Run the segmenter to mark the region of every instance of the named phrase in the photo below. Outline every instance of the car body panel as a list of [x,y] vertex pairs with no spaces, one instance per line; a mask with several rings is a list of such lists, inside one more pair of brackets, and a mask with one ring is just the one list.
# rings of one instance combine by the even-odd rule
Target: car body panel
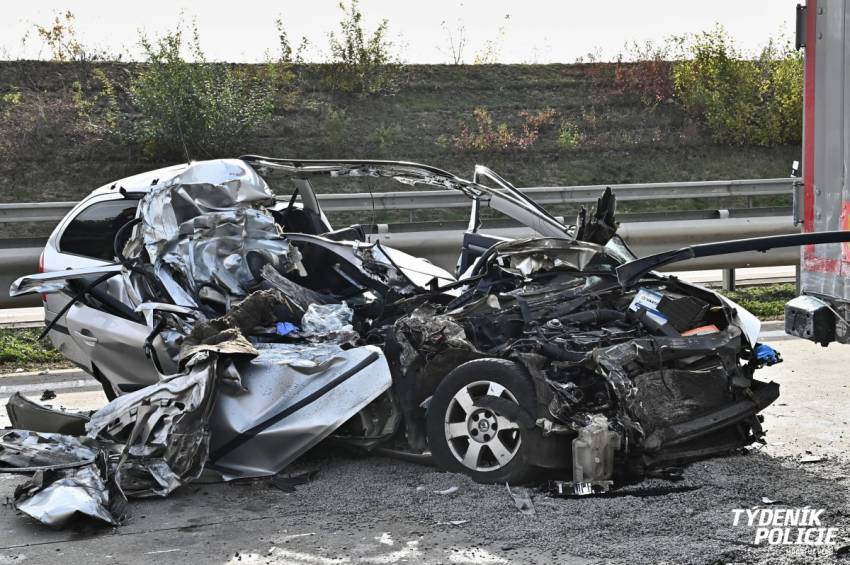
[[329,353],[310,353],[316,361],[307,362],[296,357],[301,354],[297,348],[271,345],[260,349],[260,355],[240,371],[243,386],[250,390],[262,390],[263,394],[222,394],[217,397],[210,421],[212,436],[210,455],[213,467],[227,478],[273,475],[321,441],[383,393],[390,388],[392,380],[386,361],[377,348],[368,346],[343,351],[335,347],[328,347]]
[[87,353],[92,370],[97,370],[100,376],[110,383],[117,394],[129,392],[160,381],[160,375],[155,366],[145,354],[144,343],[151,331],[145,324],[133,322],[77,302],[71,306],[66,315],[67,327],[71,337],[80,349]]

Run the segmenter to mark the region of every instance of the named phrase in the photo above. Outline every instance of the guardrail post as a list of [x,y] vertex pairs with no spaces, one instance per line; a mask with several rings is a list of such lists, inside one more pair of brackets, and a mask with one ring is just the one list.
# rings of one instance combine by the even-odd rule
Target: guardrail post
[[734,267],[729,269],[722,269],[722,289],[726,291],[732,291],[736,290],[736,284],[735,271]]

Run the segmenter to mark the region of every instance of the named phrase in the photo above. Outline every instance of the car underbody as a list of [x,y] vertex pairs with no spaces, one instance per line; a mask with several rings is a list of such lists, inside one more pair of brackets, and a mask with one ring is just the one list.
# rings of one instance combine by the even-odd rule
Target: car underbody
[[[52,526],[62,526],[77,512],[118,524],[126,497],[164,496],[209,468],[227,479],[273,475],[328,437],[358,449],[429,454],[440,468],[469,474],[478,481],[520,483],[534,480],[544,470],[578,496],[649,476],[675,477],[688,462],[741,449],[763,436],[758,413],[778,397],[779,385],[754,379],[756,370],[782,360],[769,346],[758,343],[759,321],[719,294],[648,270],[672,259],[638,260],[616,234],[615,199],[608,189],[591,214],[581,214],[576,226],[565,227],[498,176],[482,167],[471,182],[427,166],[383,161],[301,161],[250,157],[195,164],[172,177],[159,179],[142,195],[136,218],[115,237],[115,263],[98,268],[43,273],[17,280],[12,293],[63,293],[69,310],[85,306],[119,324],[144,324],[148,337],[136,346],[159,377],[122,395],[91,415],[50,410],[16,395],[7,406],[14,429],[0,432],[0,470],[36,473],[15,494],[18,509]],[[283,175],[300,187],[309,177],[389,177],[407,184],[461,191],[478,207],[485,203],[534,227],[541,237],[495,242],[454,276],[427,262],[365,239],[357,228],[320,233],[302,228],[322,215],[309,211],[307,190],[280,207],[263,176]],[[103,364],[122,355],[128,344],[95,343],[91,359]]]

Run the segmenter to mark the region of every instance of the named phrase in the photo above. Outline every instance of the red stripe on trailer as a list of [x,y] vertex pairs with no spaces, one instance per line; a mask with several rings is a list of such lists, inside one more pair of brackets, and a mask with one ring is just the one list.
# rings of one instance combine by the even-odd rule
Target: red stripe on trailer
[[804,231],[809,232],[814,231],[814,143],[815,101],[816,24],[817,0],[807,0],[807,9],[805,59],[804,82],[804,127],[803,166],[804,198]]
[[[805,232],[814,232],[814,154],[815,90],[815,78],[816,44],[817,40],[816,31],[817,0],[807,0],[805,60],[804,79],[804,119],[803,172],[804,194],[804,220],[803,227]],[[808,246],[805,253],[807,257],[814,255],[814,246]]]
[[[830,274],[837,274],[840,272],[842,265],[838,259],[832,258],[812,256],[805,256],[803,263],[803,270],[810,272],[814,272]],[[814,246],[807,246],[807,252],[809,248],[814,248]]]

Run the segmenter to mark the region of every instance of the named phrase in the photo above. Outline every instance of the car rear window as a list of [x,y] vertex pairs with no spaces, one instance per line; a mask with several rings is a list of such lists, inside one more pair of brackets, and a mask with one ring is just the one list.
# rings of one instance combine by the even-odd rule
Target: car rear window
[[114,260],[113,240],[117,231],[125,224],[134,218],[139,200],[121,199],[95,203],[81,211],[67,226],[59,241],[60,252],[77,254],[110,262]]

